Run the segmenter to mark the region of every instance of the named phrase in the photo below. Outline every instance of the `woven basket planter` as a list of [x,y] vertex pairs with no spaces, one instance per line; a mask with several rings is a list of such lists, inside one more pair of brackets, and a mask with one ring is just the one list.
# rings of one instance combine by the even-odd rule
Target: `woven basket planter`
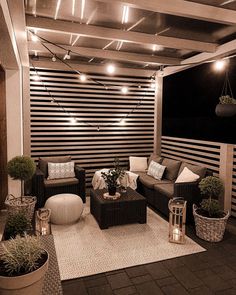
[[23,196],[22,199],[22,203],[20,197],[16,197],[10,194],[6,198],[5,203],[7,210],[8,215],[13,215],[19,212],[25,212],[25,214],[28,220],[31,222],[34,214],[35,205],[37,200],[37,198],[33,196]]
[[220,218],[210,218],[200,215],[196,212],[198,208],[197,207],[196,205],[193,205],[193,213],[195,222],[196,230],[196,235],[200,238],[206,241],[213,242],[218,242],[222,240],[224,235],[225,230],[227,221],[229,217],[229,211],[224,217]]

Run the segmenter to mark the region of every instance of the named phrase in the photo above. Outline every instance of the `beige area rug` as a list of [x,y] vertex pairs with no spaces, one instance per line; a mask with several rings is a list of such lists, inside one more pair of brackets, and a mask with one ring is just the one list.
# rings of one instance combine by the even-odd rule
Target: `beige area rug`
[[89,205],[87,201],[81,218],[78,223],[71,225],[52,225],[52,231],[54,238],[61,278],[63,280],[71,279],[124,268],[163,260],[204,251],[206,250],[189,238],[188,237],[185,245],[174,244],[168,242],[168,223],[149,208],[147,210],[147,224],[134,224],[110,227],[109,229],[101,230],[93,216],[90,213]]

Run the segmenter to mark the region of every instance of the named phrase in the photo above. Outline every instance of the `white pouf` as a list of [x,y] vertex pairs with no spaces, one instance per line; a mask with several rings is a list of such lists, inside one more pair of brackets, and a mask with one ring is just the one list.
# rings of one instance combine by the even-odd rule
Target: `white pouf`
[[74,223],[75,222],[79,219],[82,213],[83,209],[83,204],[82,200],[79,196],[74,194],[65,193],[63,194],[59,194],[52,196],[46,201],[45,206],[46,208],[51,209],[51,215],[50,219],[53,224],[58,224],[58,225]]

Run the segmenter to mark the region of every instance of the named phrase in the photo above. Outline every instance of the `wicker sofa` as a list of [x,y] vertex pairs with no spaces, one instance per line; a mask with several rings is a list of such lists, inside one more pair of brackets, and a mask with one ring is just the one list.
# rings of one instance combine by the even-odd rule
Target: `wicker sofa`
[[76,164],[74,169],[75,177],[71,178],[53,179],[51,180],[47,179],[48,175],[48,162],[57,163],[64,163],[72,161],[70,156],[66,156],[64,157],[49,157],[39,158],[38,166],[37,166],[35,174],[32,179],[32,192],[37,198],[37,207],[43,207],[47,199],[51,196],[56,194],[67,193],[71,193],[79,195],[82,199],[84,203],[86,199],[85,192],[85,170]]
[[[149,157],[148,166],[152,160],[161,164],[166,167],[163,177],[160,181],[151,176],[147,175],[147,172],[140,172],[134,171],[139,175],[138,182],[138,186],[137,191],[145,197],[150,205],[162,213],[166,216],[170,215],[169,214],[168,205],[170,198],[183,197],[187,202],[187,222],[192,222],[193,218],[192,207],[193,203],[197,204],[201,201],[201,197],[199,189],[198,184],[201,179],[208,175],[212,175],[211,171],[208,170],[204,167],[193,165],[178,160],[163,158],[153,154]],[[196,174],[198,174],[200,177],[198,181],[190,182],[175,183],[175,181],[178,176],[183,171],[184,167],[186,167]]]

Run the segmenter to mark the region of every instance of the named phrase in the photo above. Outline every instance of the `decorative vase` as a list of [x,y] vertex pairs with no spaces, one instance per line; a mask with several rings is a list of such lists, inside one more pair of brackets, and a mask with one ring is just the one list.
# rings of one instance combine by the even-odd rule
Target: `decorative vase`
[[48,268],[49,259],[49,255],[46,251],[47,257],[47,259],[42,266],[35,270],[29,273],[23,275],[10,277],[2,276],[0,276],[0,294],[3,295],[41,295],[42,293],[43,284],[44,276]]
[[116,186],[108,186],[108,192],[110,196],[114,196],[116,193]]
[[216,107],[215,112],[217,116],[222,117],[231,117],[235,115],[236,113],[236,104],[217,104]]

